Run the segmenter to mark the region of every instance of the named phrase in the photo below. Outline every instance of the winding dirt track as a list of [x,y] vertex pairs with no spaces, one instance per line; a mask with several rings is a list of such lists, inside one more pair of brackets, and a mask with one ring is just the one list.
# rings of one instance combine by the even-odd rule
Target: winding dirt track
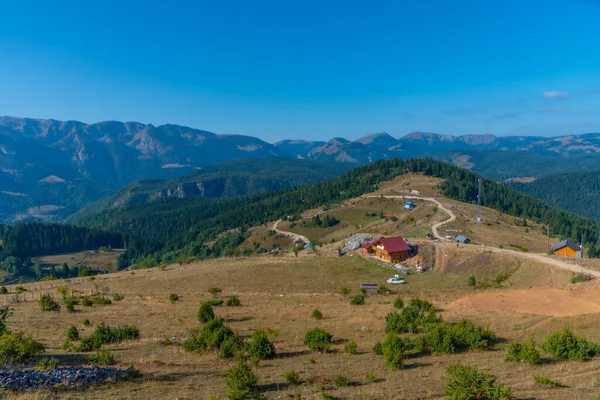
[[305,241],[303,242],[307,244],[311,242],[310,241],[307,237],[291,232],[278,230],[277,228],[278,224],[283,220],[279,219],[274,224],[272,228],[276,233],[290,237],[295,241],[300,240]]

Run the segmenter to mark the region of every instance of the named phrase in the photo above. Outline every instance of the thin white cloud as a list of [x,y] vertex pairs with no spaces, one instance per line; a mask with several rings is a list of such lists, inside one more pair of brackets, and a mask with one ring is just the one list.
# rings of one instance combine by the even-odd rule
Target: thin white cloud
[[571,95],[570,93],[557,91],[549,91],[544,93],[543,92],[543,97],[547,99],[561,99],[570,97]]

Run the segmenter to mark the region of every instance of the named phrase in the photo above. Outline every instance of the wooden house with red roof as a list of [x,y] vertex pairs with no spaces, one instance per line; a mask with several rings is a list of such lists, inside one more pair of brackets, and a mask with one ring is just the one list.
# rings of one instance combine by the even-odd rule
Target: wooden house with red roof
[[380,258],[389,262],[398,262],[406,260],[409,256],[410,248],[405,239],[400,236],[395,237],[381,238],[371,244],[371,248],[375,255]]

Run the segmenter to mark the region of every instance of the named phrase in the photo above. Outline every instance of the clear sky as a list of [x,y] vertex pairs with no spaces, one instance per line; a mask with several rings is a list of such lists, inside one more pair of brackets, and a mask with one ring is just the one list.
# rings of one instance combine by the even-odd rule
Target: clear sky
[[397,137],[416,130],[450,134],[542,135],[549,136],[600,131],[600,0],[426,0],[364,1],[310,0],[296,1],[70,0],[0,0],[0,115],[95,122],[103,120],[133,120],[151,124],[176,123],[221,133],[246,134],[273,141],[283,138],[328,139],[336,135],[354,139],[368,133],[385,131]]

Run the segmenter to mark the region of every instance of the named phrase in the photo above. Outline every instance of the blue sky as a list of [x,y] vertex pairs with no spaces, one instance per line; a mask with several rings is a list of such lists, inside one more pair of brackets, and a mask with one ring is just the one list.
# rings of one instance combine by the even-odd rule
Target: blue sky
[[397,137],[416,130],[450,134],[542,135],[549,136],[600,131],[600,0],[493,0],[300,1],[160,1],[0,0],[0,115],[77,120],[92,122],[104,120],[133,120],[153,124],[176,123],[221,133],[250,134],[273,142],[282,138],[327,139],[336,135],[354,139],[368,133],[385,131]]

